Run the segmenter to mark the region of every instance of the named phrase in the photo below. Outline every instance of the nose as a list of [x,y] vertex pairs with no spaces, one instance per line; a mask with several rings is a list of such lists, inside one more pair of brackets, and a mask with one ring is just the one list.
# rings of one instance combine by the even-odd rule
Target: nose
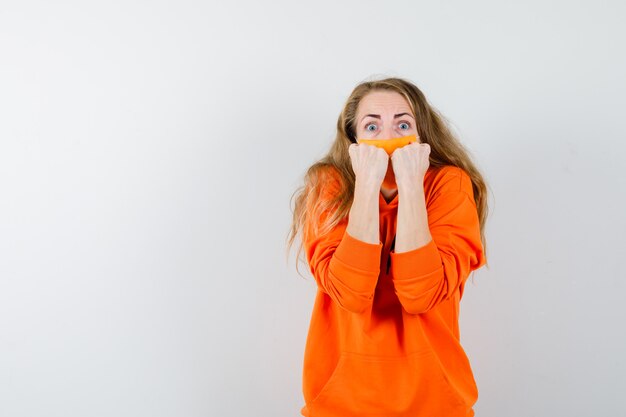
[[381,138],[386,139],[393,139],[398,138],[403,136],[393,129],[393,127],[386,127],[382,130],[381,134]]

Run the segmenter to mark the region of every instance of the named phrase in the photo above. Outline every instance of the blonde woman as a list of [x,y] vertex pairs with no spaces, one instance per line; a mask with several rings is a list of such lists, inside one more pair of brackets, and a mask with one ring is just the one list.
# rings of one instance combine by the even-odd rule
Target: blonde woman
[[421,90],[411,82],[398,77],[360,83],[352,91],[338,119],[336,138],[327,155],[307,170],[302,187],[296,192],[292,226],[288,238],[290,248],[297,234],[302,237],[298,257],[303,248],[317,288],[303,360],[303,392],[305,403],[300,411],[303,416],[316,417],[381,416],[390,417],[473,416],[478,393],[470,364],[459,339],[459,305],[469,273],[486,264],[484,229],[487,211],[486,184],[467,151],[447,127],[442,116],[429,104]]

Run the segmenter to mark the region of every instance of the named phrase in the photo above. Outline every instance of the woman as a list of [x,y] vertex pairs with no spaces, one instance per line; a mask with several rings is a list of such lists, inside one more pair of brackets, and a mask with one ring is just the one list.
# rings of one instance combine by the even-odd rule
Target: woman
[[471,367],[459,340],[459,304],[469,273],[486,264],[486,249],[483,245],[487,207],[485,182],[464,148],[452,134],[437,111],[430,106],[422,92],[409,81],[397,77],[361,83],[353,90],[338,119],[336,138],[328,154],[308,169],[304,184],[297,193],[288,248],[299,231],[306,254],[309,268],[317,283],[317,292],[304,353],[303,388],[305,403],[300,412],[309,417],[394,416],[473,416],[477,390]]

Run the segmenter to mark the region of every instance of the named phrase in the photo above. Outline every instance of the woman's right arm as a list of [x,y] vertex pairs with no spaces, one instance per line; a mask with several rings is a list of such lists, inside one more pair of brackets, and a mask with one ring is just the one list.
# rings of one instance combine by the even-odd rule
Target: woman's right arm
[[[388,157],[383,150],[364,144],[359,151],[351,149],[352,164],[355,169],[356,177],[353,202],[347,219],[343,219],[326,234],[314,233],[312,227],[315,222],[321,222],[331,214],[329,210],[316,219],[311,219],[307,224],[306,238],[304,244],[310,269],[320,289],[340,306],[349,311],[359,313],[367,310],[371,306],[380,270],[380,258],[383,245],[379,237],[379,198],[380,186],[386,172]],[[329,181],[323,192],[322,199],[331,198],[339,188],[339,181]],[[375,157],[377,149],[383,152]],[[362,149],[366,147],[374,149]],[[369,158],[367,154],[375,159]]]
[[[364,204],[360,204],[361,195],[368,196],[360,191],[353,202],[353,213],[350,220],[346,217],[342,219],[326,233],[320,233],[315,226],[324,223],[333,212],[333,208],[328,208],[314,218],[309,218],[305,224],[306,230],[303,242],[310,270],[318,284],[319,289],[328,295],[338,306],[355,313],[360,313],[371,308],[372,302],[380,271],[380,259],[383,243],[369,243],[351,235],[348,231],[348,222],[359,228],[359,221],[365,218],[364,211],[358,208],[371,204],[364,200]],[[324,200],[331,199],[340,189],[339,181],[332,181],[328,180],[323,188],[319,197],[310,201],[311,207],[320,199]],[[355,233],[360,236],[358,229]]]
[[369,243],[376,244],[380,243],[379,216],[379,202],[380,184],[376,184],[376,181],[372,181],[368,179],[361,179],[357,178],[355,185],[353,202],[349,213],[348,224],[346,231],[349,235],[356,239]]
[[374,146],[362,144],[352,144],[349,148],[349,152],[353,169],[356,177],[353,202],[349,214],[349,220],[346,232],[351,236],[364,242],[375,244],[380,243],[379,217],[379,195],[381,185],[387,170],[389,158],[386,152],[382,149]]
[[387,172],[387,166],[390,158],[384,150],[375,146],[361,144],[359,145],[353,143],[348,150],[356,180],[354,186],[354,197],[350,210],[346,232],[353,237],[364,242],[376,244],[380,243],[379,214],[379,207],[378,207],[380,187]]

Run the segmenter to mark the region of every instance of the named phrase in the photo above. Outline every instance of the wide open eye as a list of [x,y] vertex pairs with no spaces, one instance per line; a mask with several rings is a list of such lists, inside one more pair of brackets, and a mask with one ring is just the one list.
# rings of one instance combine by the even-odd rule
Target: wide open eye
[[[402,130],[406,130],[410,129],[410,127],[409,123],[405,122],[401,122],[400,125],[399,125]],[[405,126],[407,127],[402,127]]]
[[371,123],[367,125],[366,125],[365,129],[368,131],[375,131],[372,129],[370,129],[370,126],[376,127],[376,125]]

